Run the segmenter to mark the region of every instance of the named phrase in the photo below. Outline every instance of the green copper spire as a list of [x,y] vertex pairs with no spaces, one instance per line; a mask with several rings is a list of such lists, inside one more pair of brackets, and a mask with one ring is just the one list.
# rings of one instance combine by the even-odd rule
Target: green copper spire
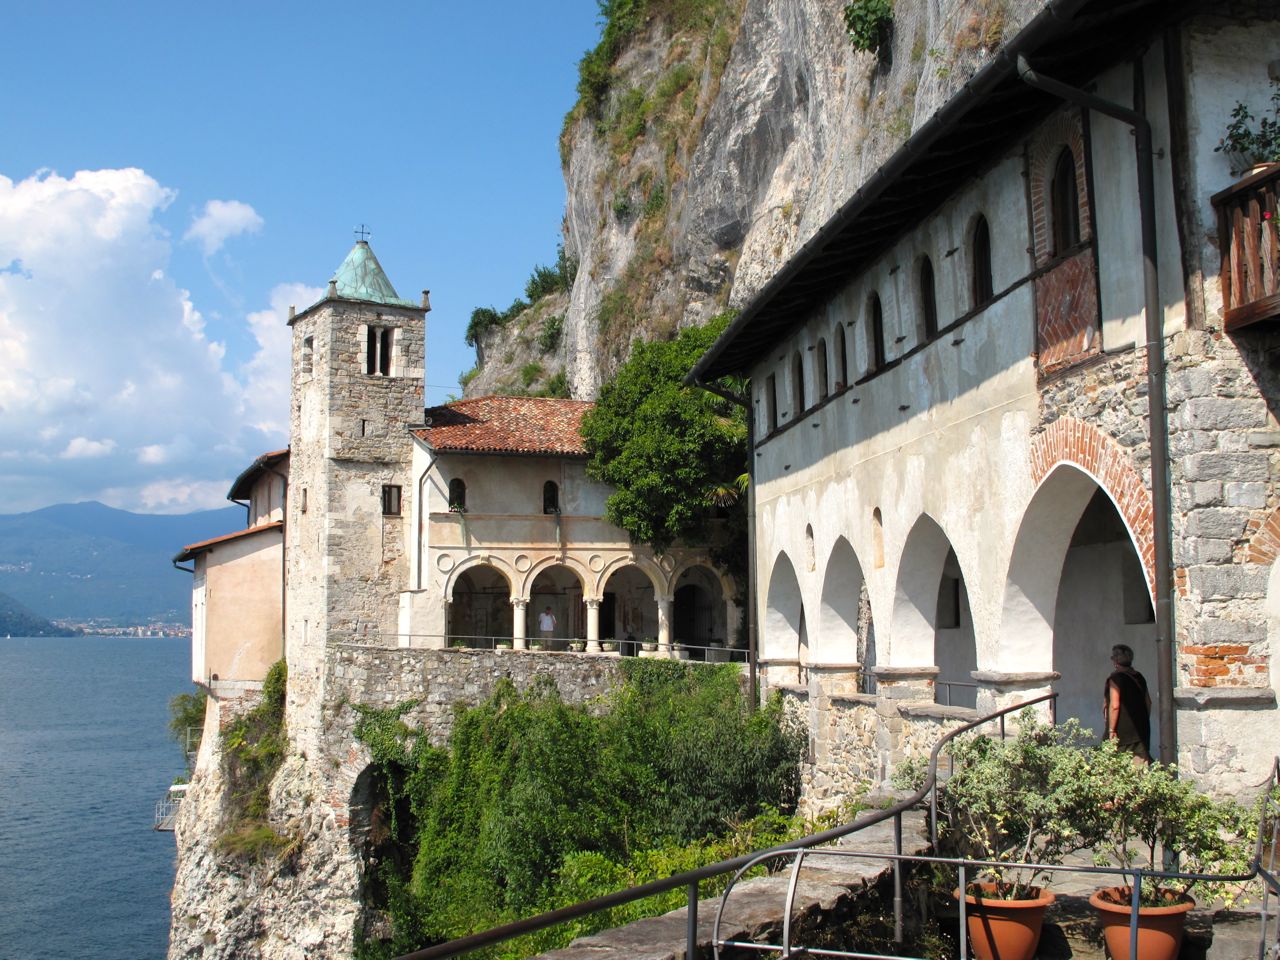
[[417,304],[399,297],[366,240],[361,239],[354,246],[335,274],[336,293],[338,297],[392,306],[418,308]]

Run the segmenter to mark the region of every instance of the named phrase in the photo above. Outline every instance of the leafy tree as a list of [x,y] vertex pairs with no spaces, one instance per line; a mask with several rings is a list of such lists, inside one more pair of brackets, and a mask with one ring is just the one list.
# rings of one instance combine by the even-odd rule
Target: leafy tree
[[[740,558],[729,567],[741,567],[745,559],[745,507],[740,497],[725,496],[746,469],[746,411],[722,397],[682,383],[692,366],[728,324],[732,315],[726,312],[703,326],[684,329],[674,341],[642,343],[602,391],[595,407],[584,419],[582,430],[589,453],[588,475],[617,488],[606,502],[606,518],[629,533],[633,541],[647,543],[660,553],[679,540],[709,542],[716,538],[727,555]],[[711,522],[718,510],[727,512],[729,535],[715,535]],[[730,391],[741,392],[742,382],[721,382]]]

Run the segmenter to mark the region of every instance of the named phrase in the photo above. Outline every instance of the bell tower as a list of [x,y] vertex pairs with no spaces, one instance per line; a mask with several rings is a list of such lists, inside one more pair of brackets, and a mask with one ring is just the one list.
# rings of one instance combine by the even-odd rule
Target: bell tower
[[[302,739],[318,725],[326,653],[332,643],[367,640],[395,633],[399,594],[408,584],[407,537],[414,488],[409,476],[413,443],[408,428],[422,423],[425,356],[425,316],[430,308],[426,290],[419,304],[399,297],[364,236],[360,238],[334,274],[322,299],[291,317],[292,339],[290,490],[286,528],[286,609],[291,729]],[[304,703],[315,716],[295,716],[294,703]]]

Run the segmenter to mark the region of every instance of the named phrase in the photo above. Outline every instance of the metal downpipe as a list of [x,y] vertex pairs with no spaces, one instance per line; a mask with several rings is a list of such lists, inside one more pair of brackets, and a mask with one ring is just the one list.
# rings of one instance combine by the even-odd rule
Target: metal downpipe
[[[1133,127],[1135,136],[1143,266],[1149,429],[1150,434],[1156,628],[1158,708],[1160,727],[1159,761],[1168,765],[1177,762],[1176,720],[1173,693],[1175,624],[1172,597],[1172,521],[1170,496],[1163,315],[1160,305],[1155,215],[1152,131],[1149,120],[1141,113],[1036,73],[1021,54],[1018,58],[1018,75],[1029,85],[1078,106],[1107,115]],[[1135,67],[1141,77],[1142,64],[1139,58]]]

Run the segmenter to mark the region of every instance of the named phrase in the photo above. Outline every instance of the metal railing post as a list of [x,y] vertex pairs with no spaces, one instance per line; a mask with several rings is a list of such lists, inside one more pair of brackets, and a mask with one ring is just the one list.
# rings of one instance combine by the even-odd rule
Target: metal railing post
[[968,956],[967,931],[967,873],[966,866],[962,863],[958,866],[959,894],[959,935],[960,939],[959,950],[959,960],[967,960]]
[[1130,940],[1129,947],[1129,957],[1134,958],[1138,957],[1138,940],[1139,930],[1138,926],[1142,879],[1143,873],[1140,869],[1135,872],[1131,900]]
[[[894,896],[894,943],[903,943],[903,900],[901,859],[894,859],[893,864]],[[903,853],[903,843],[902,812],[897,812],[894,817],[894,852],[897,857],[901,857]]]
[[690,883],[687,888],[687,921],[686,944],[686,960],[694,960],[698,955],[698,944],[697,939],[698,917],[699,885],[696,881]]

